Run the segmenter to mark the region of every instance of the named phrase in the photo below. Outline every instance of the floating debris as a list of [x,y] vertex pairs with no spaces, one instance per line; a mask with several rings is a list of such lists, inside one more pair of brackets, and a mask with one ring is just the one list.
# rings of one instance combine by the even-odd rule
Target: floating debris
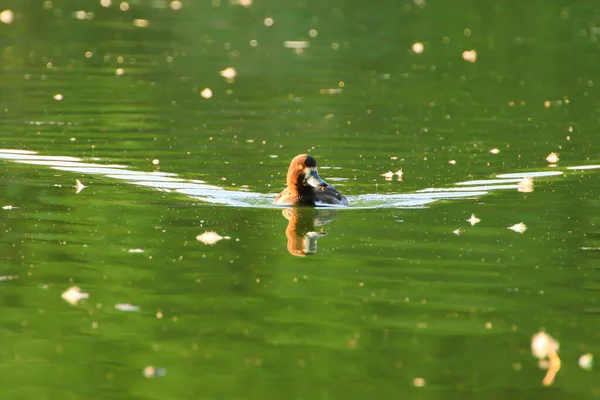
[[0,276],[0,281],[7,281],[11,280],[18,279],[18,276],[16,275],[9,275],[5,276]]
[[238,4],[246,8],[248,8],[252,6],[253,0],[230,0],[230,4]]
[[62,94],[57,94],[54,96],[52,97],[57,101],[62,101],[64,97],[63,96]]
[[532,338],[531,343],[531,347],[532,353],[535,357],[539,359],[543,359],[548,358],[551,352],[557,352],[559,349],[559,343],[552,337],[548,334],[544,332],[537,332]]
[[135,312],[140,310],[140,307],[127,303],[119,303],[115,304],[115,309],[126,312]]
[[[73,14],[74,18],[78,19],[79,20],[84,20],[88,19],[88,13],[82,10],[78,10],[80,11],[75,11]],[[90,19],[92,19],[91,17]]]
[[476,62],[477,58],[477,52],[474,50],[467,50],[462,53],[462,57],[465,61],[473,63]]
[[424,387],[426,383],[425,379],[421,377],[417,377],[413,379],[413,386],[418,387]]
[[133,24],[134,26],[144,28],[149,26],[150,24],[150,22],[146,19],[134,19]]
[[490,149],[489,152],[493,154],[499,154],[500,152],[501,151],[497,148],[492,148],[494,149]]
[[220,76],[222,76],[224,78],[229,82],[233,82],[236,76],[237,76],[237,72],[235,68],[231,67],[229,67],[221,71],[220,72]]
[[10,24],[13,22],[14,18],[14,14],[10,9],[9,11],[8,9],[1,12],[0,13],[0,22],[4,23],[5,24]]
[[518,185],[518,189],[516,189],[520,192],[527,193],[533,192],[533,178],[529,177],[525,177],[519,181],[517,185]]
[[134,253],[137,254],[146,252],[144,250],[140,248],[135,248],[137,249],[130,249],[126,252],[130,253]]
[[591,369],[593,365],[593,355],[590,353],[586,353],[586,354],[581,355],[578,361],[579,366],[583,369],[586,370],[591,370]]
[[264,19],[264,25],[268,27],[269,27],[273,26],[274,22],[274,20],[272,18],[268,17]]
[[380,175],[382,176],[387,180],[392,180],[392,179],[394,175],[395,174],[391,171],[389,171],[383,174]]
[[557,153],[553,152],[546,157],[546,161],[549,163],[554,164],[559,161],[559,157]]
[[11,205],[5,205],[7,206],[3,206],[2,209],[7,210],[19,209],[17,208],[19,207],[15,207]]
[[164,368],[156,368],[152,366],[148,366],[144,369],[143,373],[146,378],[148,378],[161,377],[166,375],[166,369]]
[[514,225],[507,228],[508,229],[512,230],[518,233],[522,233],[526,231],[527,228],[526,225],[522,222],[519,223]]
[[230,237],[226,236],[221,236],[215,232],[211,231],[209,231],[204,233],[197,236],[196,239],[208,245],[212,245],[223,239],[230,239]]
[[455,233],[453,234],[460,235],[460,233],[464,232],[464,231],[460,229],[457,229],[452,232]]
[[343,91],[343,89],[339,88],[330,88],[326,89],[321,89],[319,90],[320,94],[341,94]]
[[307,41],[285,41],[284,43],[284,47],[287,48],[293,49],[295,53],[299,55],[304,53],[304,52],[309,46],[309,42]]
[[542,382],[544,386],[551,386],[555,377],[561,366],[561,361],[557,353],[559,349],[559,343],[553,338],[545,332],[539,332],[533,336],[531,342],[531,349],[534,356],[540,360],[540,366],[548,365],[548,370]]
[[285,48],[300,49],[305,49],[309,47],[309,42],[307,41],[285,41],[283,44]]
[[80,300],[89,298],[89,293],[87,293],[81,292],[80,288],[76,286],[73,286],[68,289],[64,292],[63,292],[61,296],[63,299],[71,304],[76,305]]
[[76,190],[76,194],[79,194],[83,189],[88,188],[78,179],[76,179],[76,187],[75,185]]
[[419,54],[423,53],[424,49],[424,47],[423,43],[419,42],[417,42],[412,45],[411,49],[415,54]]
[[204,88],[200,93],[201,97],[208,99],[212,98],[213,94],[212,90],[209,88]]
[[158,159],[153,159],[152,162],[153,165],[158,165],[160,164],[160,160]]
[[449,160],[448,163],[452,165],[456,165],[457,161],[456,163],[456,160]]
[[472,214],[470,218],[466,221],[468,222],[473,226],[480,222],[481,220],[478,218],[473,214]]
[[383,174],[381,174],[385,179],[386,180],[392,180],[393,177],[396,176],[398,177],[398,181],[402,181],[403,173],[404,172],[400,169],[395,172],[389,171]]

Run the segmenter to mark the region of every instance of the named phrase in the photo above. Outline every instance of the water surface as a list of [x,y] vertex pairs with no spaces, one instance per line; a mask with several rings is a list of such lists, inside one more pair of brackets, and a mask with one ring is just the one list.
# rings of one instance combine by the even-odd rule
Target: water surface
[[[6,3],[0,9],[13,11],[12,23],[0,23],[0,228],[3,346],[3,397],[12,399],[81,398],[265,399],[464,398],[582,399],[600,397],[596,374],[577,366],[583,353],[598,354],[598,239],[600,174],[597,142],[598,8],[594,3],[533,1],[526,4],[416,1],[412,2],[226,2],[204,2],[80,2]],[[272,198],[283,188],[289,160],[301,152],[317,158],[320,175],[349,197],[351,208],[296,210],[271,206]],[[559,342],[562,367],[550,388],[541,385],[545,373],[529,350],[532,335],[543,328]],[[73,285],[90,296],[71,305],[60,296]],[[216,232],[211,245],[196,238],[205,232]],[[463,59],[463,51],[476,50],[476,62]],[[383,173],[400,170],[404,176],[386,180]],[[554,151],[561,158],[553,165],[544,159]],[[527,228],[521,233],[507,228],[521,223]],[[236,77],[220,76],[232,66]],[[467,223],[473,213],[481,222]]]

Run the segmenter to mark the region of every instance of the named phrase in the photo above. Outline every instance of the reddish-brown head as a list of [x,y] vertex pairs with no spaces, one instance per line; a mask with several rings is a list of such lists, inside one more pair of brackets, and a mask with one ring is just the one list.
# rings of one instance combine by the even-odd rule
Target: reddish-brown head
[[290,164],[286,179],[287,186],[290,190],[294,188],[299,192],[304,192],[303,188],[323,188],[329,185],[321,179],[318,174],[316,161],[312,156],[305,154],[300,154],[293,158]]

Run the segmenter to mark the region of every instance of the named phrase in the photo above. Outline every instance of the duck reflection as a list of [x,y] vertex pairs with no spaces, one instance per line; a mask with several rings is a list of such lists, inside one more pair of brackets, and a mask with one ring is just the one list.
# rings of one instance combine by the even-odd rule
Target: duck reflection
[[334,220],[337,216],[337,212],[334,210],[304,207],[292,207],[287,208],[282,211],[283,216],[288,220],[288,225],[286,229],[287,245],[287,249],[289,253],[295,256],[301,256],[312,255],[317,252],[317,239],[328,234],[321,229],[317,232],[315,227],[324,225]]

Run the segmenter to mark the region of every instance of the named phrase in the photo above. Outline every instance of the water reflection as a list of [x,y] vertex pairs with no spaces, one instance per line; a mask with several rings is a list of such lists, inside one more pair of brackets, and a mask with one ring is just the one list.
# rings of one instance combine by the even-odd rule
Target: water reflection
[[317,251],[317,242],[320,237],[328,235],[323,229],[316,231],[316,227],[324,225],[334,220],[337,216],[337,211],[319,208],[305,207],[293,207],[282,210],[283,216],[289,221],[285,232],[287,239],[287,250],[291,255],[298,256],[314,255]]

